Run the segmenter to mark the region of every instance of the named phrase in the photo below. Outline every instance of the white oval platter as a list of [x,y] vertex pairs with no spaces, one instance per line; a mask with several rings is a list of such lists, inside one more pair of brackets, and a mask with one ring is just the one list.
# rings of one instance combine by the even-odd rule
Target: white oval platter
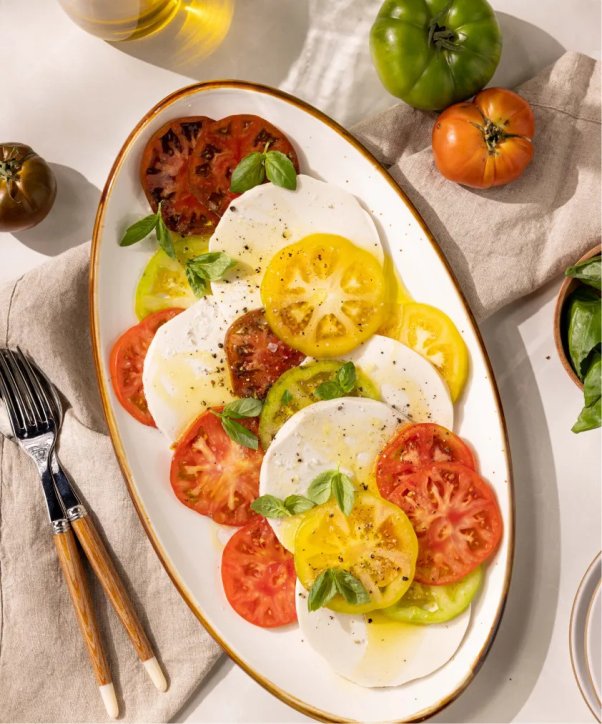
[[[235,661],[268,690],[297,709],[320,720],[402,721],[422,719],[446,705],[462,691],[483,661],[499,624],[509,585],[514,534],[512,486],[506,432],[495,381],[476,326],[455,281],[428,229],[391,177],[365,149],[332,120],[306,104],[277,91],[252,84],[225,81],[193,85],[171,94],[146,114],[127,139],[114,164],[102,195],[94,231],[90,286],[92,338],[102,398],[113,442],[140,518],[169,575],[196,616]],[[217,119],[235,113],[259,114],[281,129],[296,146],[302,171],[352,192],[372,217],[408,291],[417,300],[443,309],[455,322],[469,348],[471,371],[467,387],[457,409],[455,430],[477,450],[481,473],[495,488],[505,525],[501,546],[487,569],[485,585],[472,608],[470,627],[455,657],[433,674],[395,689],[365,689],[338,677],[303,641],[297,626],[275,631],[257,628],[237,616],[225,600],[220,577],[220,555],[226,536],[213,522],[178,503],[169,484],[170,449],[158,430],[141,426],[120,407],[111,389],[108,362],[112,342],[135,321],[133,297],[138,279],[154,248],[150,241],[125,249],[117,245],[125,225],[150,212],[139,181],[138,169],[142,150],[153,132],[171,118],[189,115],[206,115]]]

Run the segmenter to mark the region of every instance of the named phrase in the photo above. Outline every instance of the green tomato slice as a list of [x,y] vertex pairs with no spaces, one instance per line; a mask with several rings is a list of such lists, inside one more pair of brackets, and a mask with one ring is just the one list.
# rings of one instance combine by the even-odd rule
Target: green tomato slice
[[150,314],[168,308],[186,308],[192,305],[197,299],[187,280],[184,266],[187,260],[207,251],[210,235],[183,237],[170,231],[178,260],[170,258],[162,249],[158,249],[146,266],[137,286],[135,296],[135,313],[140,321]]
[[403,597],[395,604],[382,610],[388,618],[405,623],[422,625],[442,623],[451,620],[463,612],[468,607],[482,584],[483,576],[482,568],[480,566],[456,583],[446,585],[432,586],[413,582]]
[[[265,400],[260,417],[259,430],[259,438],[265,451],[281,426],[295,413],[307,406],[320,400],[316,392],[317,387],[322,383],[333,380],[336,374],[345,362],[336,360],[323,360],[292,368],[281,375],[271,388]],[[356,372],[356,387],[348,396],[354,396],[367,397],[378,400],[380,396],[376,387],[369,377],[358,368]]]

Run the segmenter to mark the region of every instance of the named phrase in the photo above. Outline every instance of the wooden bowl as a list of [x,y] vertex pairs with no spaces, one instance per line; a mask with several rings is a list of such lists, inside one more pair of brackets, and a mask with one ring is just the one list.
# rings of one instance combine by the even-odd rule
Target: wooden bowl
[[[557,352],[562,363],[567,373],[576,385],[583,390],[583,382],[579,379],[572,366],[569,355],[562,337],[562,318],[565,303],[568,297],[581,283],[580,281],[566,276],[561,286],[557,298],[554,316],[554,336]],[[575,264],[588,259],[601,253],[602,245],[598,244],[573,263]]]

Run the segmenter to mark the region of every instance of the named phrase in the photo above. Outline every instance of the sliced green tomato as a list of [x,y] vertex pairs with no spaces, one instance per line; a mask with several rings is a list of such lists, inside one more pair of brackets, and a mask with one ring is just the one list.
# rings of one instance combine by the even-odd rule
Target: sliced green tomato
[[435,624],[449,621],[465,611],[481,586],[483,578],[482,568],[478,567],[468,575],[456,583],[446,585],[432,586],[413,582],[408,590],[398,602],[382,611],[386,616],[397,621],[413,624]]
[[207,251],[210,235],[183,237],[170,231],[178,260],[171,259],[162,249],[158,249],[148,263],[137,286],[135,298],[135,312],[140,321],[150,314],[166,308],[186,308],[192,305],[197,299],[189,285],[185,272],[184,265],[187,260]]
[[[260,417],[259,436],[263,449],[266,450],[278,430],[292,415],[308,405],[319,401],[316,391],[317,387],[324,382],[333,380],[336,373],[345,362],[335,360],[324,360],[293,368],[281,375],[271,388],[265,400]],[[356,376],[357,382],[355,390],[349,396],[369,397],[376,400],[380,399],[378,390],[368,377],[360,369],[356,369]]]

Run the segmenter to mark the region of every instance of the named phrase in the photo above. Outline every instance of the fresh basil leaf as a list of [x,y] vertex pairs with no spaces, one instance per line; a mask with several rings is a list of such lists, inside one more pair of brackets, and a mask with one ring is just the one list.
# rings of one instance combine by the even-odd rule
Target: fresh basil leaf
[[591,358],[584,380],[584,398],[585,406],[589,406],[595,403],[602,395],[602,357],[600,352],[594,352]]
[[309,592],[308,601],[308,608],[309,612],[317,610],[325,605],[335,596],[337,591],[332,569],[325,569],[316,579]]
[[583,408],[575,424],[572,426],[572,432],[577,433],[601,427],[602,423],[602,398],[598,398],[598,400],[591,405]]
[[185,267],[185,271],[188,282],[195,295],[200,298],[206,296],[210,291],[210,284],[209,280],[202,270],[198,270],[191,266],[190,261],[187,261]]
[[337,504],[343,513],[347,516],[350,514],[353,508],[355,497],[355,490],[352,482],[350,478],[342,473],[337,472],[332,480],[332,491]]
[[252,502],[250,506],[252,510],[267,518],[280,518],[289,517],[291,513],[280,498],[267,494],[259,497]]
[[573,366],[579,378],[583,380],[587,365],[587,357],[602,344],[602,303],[598,294],[588,287],[582,287],[571,295],[568,305],[568,344],[569,352]]
[[227,404],[222,411],[222,416],[229,418],[248,418],[257,417],[261,412],[263,404],[261,400],[249,397],[235,400]]
[[293,400],[293,396],[291,393],[287,388],[282,395],[281,400],[281,404],[285,406],[291,404],[289,403]]
[[336,589],[345,600],[347,602],[354,605],[364,604],[370,602],[370,597],[368,592],[360,581],[349,572],[341,569],[336,569],[333,571]]
[[324,382],[317,386],[315,392],[317,397],[321,400],[325,400],[334,399],[343,396],[343,392],[339,384],[334,380]]
[[128,246],[138,242],[146,237],[156,228],[158,219],[160,214],[160,206],[158,211],[143,218],[135,222],[127,228],[119,242],[119,246]]
[[214,281],[222,278],[228,270],[235,266],[236,262],[223,252],[208,252],[197,256],[191,259],[186,263],[194,269],[205,275],[209,280]]
[[227,435],[235,442],[245,447],[256,450],[258,449],[258,439],[256,435],[241,424],[234,420],[228,417],[221,416],[221,420],[222,426]]
[[331,497],[332,491],[332,483],[333,479],[339,472],[335,470],[329,470],[321,473],[313,479],[309,486],[307,493],[308,498],[317,504],[325,503]]
[[248,155],[241,160],[234,170],[231,178],[230,191],[234,193],[242,193],[264,182],[266,174],[265,167],[265,154],[259,152],[255,152]]
[[356,370],[353,362],[349,361],[342,365],[342,366],[338,371],[336,375],[336,381],[343,393],[347,394],[353,391],[356,385]]
[[566,269],[565,275],[580,280],[584,283],[598,290],[602,289],[602,264],[600,255],[590,258]]
[[284,507],[290,514],[295,515],[305,512],[315,506],[315,503],[307,497],[299,495],[288,495],[284,501]]
[[159,245],[168,256],[173,259],[177,259],[172,237],[164,222],[159,207],[156,228],[156,234]]
[[269,180],[276,185],[291,190],[295,190],[297,185],[296,171],[292,162],[285,154],[279,151],[268,151],[265,155],[265,172]]

